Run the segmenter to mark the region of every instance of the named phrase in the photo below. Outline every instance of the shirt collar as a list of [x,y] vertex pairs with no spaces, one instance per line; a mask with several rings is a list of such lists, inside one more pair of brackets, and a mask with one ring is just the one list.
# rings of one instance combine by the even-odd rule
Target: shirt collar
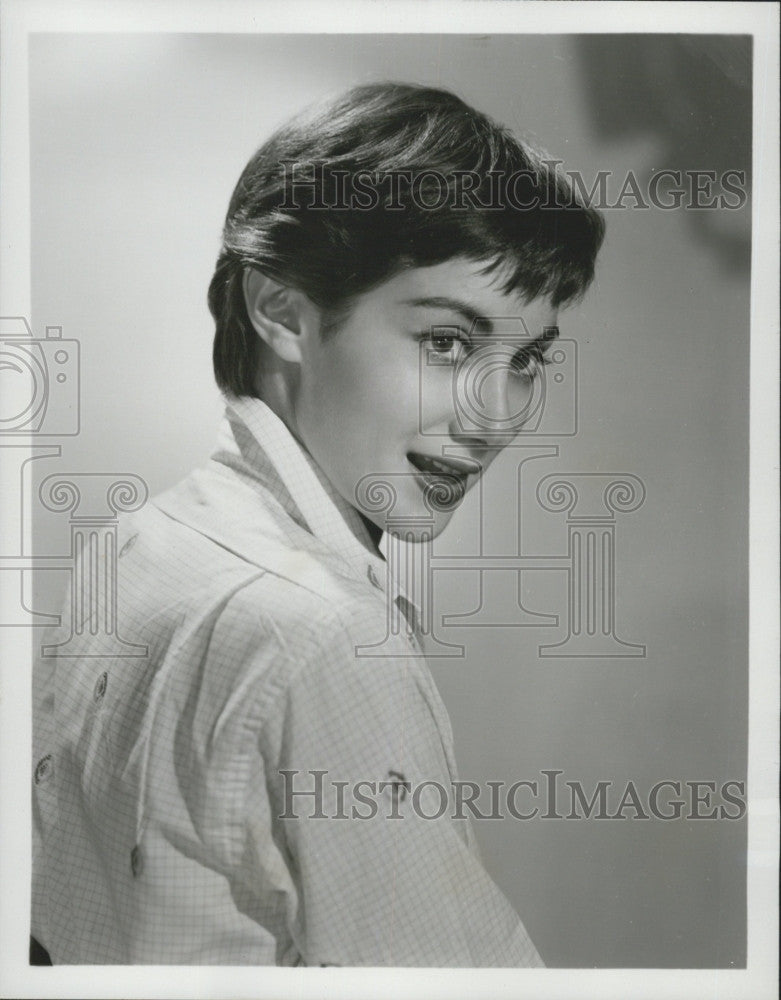
[[419,617],[420,609],[408,596],[398,577],[403,575],[403,567],[393,578],[382,553],[377,551],[361,514],[338,493],[319,467],[278,416],[262,400],[247,396],[226,396],[226,417],[230,425],[231,435],[239,444],[246,471],[264,485],[294,520],[328,547],[358,576],[369,580],[376,588],[389,592],[394,601],[399,595],[411,605]]

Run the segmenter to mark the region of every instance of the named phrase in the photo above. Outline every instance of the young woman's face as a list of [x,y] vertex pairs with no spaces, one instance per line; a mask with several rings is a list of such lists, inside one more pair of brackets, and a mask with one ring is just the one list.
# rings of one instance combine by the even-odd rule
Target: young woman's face
[[326,337],[304,337],[294,409],[297,435],[338,492],[380,529],[400,530],[393,522],[404,522],[403,532],[436,534],[445,527],[464,494],[523,425],[541,373],[544,350],[556,335],[557,310],[542,298],[526,305],[518,294],[501,292],[496,274],[481,274],[481,265],[461,258],[433,266],[407,270],[359,298],[340,328]]

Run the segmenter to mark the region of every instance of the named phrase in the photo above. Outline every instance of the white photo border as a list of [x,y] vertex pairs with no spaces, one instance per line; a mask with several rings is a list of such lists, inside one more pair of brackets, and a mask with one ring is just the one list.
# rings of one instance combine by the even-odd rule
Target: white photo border
[[30,893],[30,780],[31,708],[29,672],[18,665],[31,662],[32,632],[25,629],[4,629],[0,703],[0,819],[2,833],[0,919],[0,995],[22,997],[354,997],[499,998],[523,995],[539,998],[687,998],[717,996],[755,1000],[776,995],[778,923],[778,466],[778,79],[778,6],[760,3],[698,3],[558,2],[407,2],[241,2],[237,0],[166,0],[162,2],[73,0],[5,0],[2,9],[0,181],[3,267],[0,273],[0,315],[30,315],[30,187],[29,172],[28,35],[38,32],[366,33],[379,32],[434,33],[447,24],[448,33],[585,33],[666,32],[752,34],[754,43],[754,191],[751,293],[750,594],[750,681],[748,801],[748,945],[746,969],[478,970],[419,969],[407,970],[160,967],[29,967],[28,960]]

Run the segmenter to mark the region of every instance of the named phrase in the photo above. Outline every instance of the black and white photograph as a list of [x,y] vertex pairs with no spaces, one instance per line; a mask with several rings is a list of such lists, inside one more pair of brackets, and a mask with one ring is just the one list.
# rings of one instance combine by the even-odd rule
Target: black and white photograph
[[23,997],[730,997],[763,1000],[776,995],[778,922],[778,5],[755,3],[134,3],[67,3],[3,3],[0,330],[2,749],[0,993]]

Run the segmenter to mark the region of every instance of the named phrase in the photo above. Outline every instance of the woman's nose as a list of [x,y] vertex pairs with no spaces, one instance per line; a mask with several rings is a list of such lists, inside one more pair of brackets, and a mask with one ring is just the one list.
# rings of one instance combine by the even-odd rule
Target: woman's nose
[[467,359],[455,374],[455,402],[451,434],[457,442],[477,447],[500,447],[514,437],[522,427],[531,397],[531,382],[518,372],[513,363],[514,350],[499,345]]

